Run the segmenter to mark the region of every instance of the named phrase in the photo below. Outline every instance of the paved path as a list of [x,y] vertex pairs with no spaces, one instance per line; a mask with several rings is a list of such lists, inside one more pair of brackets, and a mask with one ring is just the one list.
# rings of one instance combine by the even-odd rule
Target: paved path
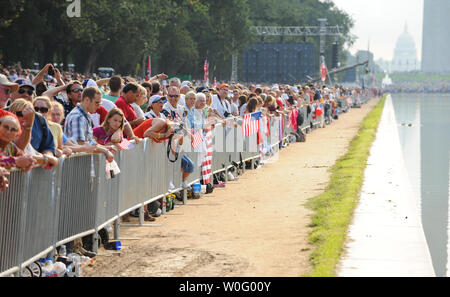
[[341,260],[338,276],[379,277],[410,277],[435,276],[430,255],[423,230],[418,205],[408,178],[402,155],[392,101],[390,95],[386,101],[378,132],[369,156],[360,202],[354,214],[354,219],[349,231],[347,245],[347,250]]

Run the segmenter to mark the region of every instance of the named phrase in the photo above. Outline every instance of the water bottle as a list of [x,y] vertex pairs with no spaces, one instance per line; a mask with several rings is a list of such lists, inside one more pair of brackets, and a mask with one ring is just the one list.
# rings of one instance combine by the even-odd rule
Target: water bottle
[[74,263],[80,263],[81,261],[81,256],[75,253],[70,253],[72,254],[67,255],[68,260],[72,261]]
[[53,260],[54,259],[47,259],[45,262],[44,266],[42,268],[42,276],[45,277],[56,277],[57,275],[54,267]]
[[66,272],[66,268],[67,269],[65,264],[61,262],[55,262],[53,266],[53,271],[55,272],[55,276],[58,277],[63,277]]
[[68,277],[80,277],[81,273],[81,265],[80,263],[72,262],[72,263],[68,265],[65,272],[65,276]]
[[59,255],[64,256],[66,256],[66,247],[67,246],[63,245],[60,247],[59,254]]
[[86,256],[81,256],[81,261],[79,262],[83,265],[93,264],[94,262],[94,260]]

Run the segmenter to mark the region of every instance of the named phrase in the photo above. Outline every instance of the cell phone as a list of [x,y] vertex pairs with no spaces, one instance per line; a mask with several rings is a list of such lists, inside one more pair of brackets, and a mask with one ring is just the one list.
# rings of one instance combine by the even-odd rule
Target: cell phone
[[48,75],[53,76],[55,75],[55,71],[53,66],[49,67],[47,74],[48,72]]

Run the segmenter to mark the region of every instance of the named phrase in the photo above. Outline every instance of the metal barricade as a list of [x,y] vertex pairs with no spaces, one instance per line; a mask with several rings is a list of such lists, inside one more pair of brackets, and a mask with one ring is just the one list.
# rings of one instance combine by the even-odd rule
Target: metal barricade
[[59,214],[57,238],[57,245],[60,245],[79,237],[94,233],[95,231],[95,221],[98,192],[99,164],[99,155],[79,155],[64,160],[62,166],[59,208]]
[[35,168],[27,174],[27,186],[25,190],[26,195],[24,208],[26,214],[24,224],[25,224],[22,235],[22,251],[19,260],[23,265],[27,265],[52,251],[55,247],[54,231],[56,230],[57,219],[59,212],[57,208],[57,196],[55,192],[56,186],[58,182],[58,169],[47,170],[40,168]]
[[299,115],[300,113],[303,119],[303,123],[300,125],[300,129],[301,129],[303,133],[306,133],[308,128],[310,128],[310,124],[308,120],[307,111],[307,107],[305,106],[303,106],[299,108]]
[[27,175],[17,170],[15,170],[10,173],[9,180],[9,187],[4,192],[0,194],[0,271],[0,275],[9,275],[18,271],[20,263],[19,258],[22,251],[23,244],[22,239],[23,229],[24,225],[23,221],[26,214],[26,209],[24,205],[27,199],[26,195],[27,179],[28,181]]
[[[34,169],[26,174],[19,171],[12,171],[9,180],[9,187],[4,193],[0,193],[0,276],[18,272],[21,267],[49,253],[57,247],[75,239],[98,232],[104,226],[132,210],[158,199],[164,198],[168,193],[181,190],[181,160],[184,154],[194,162],[194,171],[187,180],[188,185],[202,180],[202,162],[205,154],[198,150],[183,150],[175,162],[169,162],[167,155],[167,142],[157,143],[147,139],[128,150],[124,150],[115,154],[115,160],[120,170],[119,174],[112,176],[106,172],[106,160],[104,154],[78,154],[66,159],[61,157],[59,166],[55,170]],[[216,173],[228,170],[231,166],[260,158],[263,146],[257,139],[257,133],[243,138],[242,123],[235,125],[216,125],[213,137],[214,150],[212,172]],[[280,142],[283,138],[289,137],[293,130],[289,123],[289,117],[284,114],[282,127],[278,116],[270,117],[268,125],[260,126],[260,134],[265,144],[273,152],[278,151]],[[304,129],[310,127],[310,121],[306,113],[306,106],[299,109],[305,117],[304,123],[300,126]],[[190,139],[186,139],[184,146],[190,146]]]
[[[113,221],[119,217],[119,200],[120,180],[122,173],[115,175],[110,173],[110,177],[107,177],[106,170],[103,173],[101,169],[106,169],[106,160],[104,155],[99,155],[99,168],[100,168],[98,180],[98,194],[96,210],[96,217],[95,228],[97,231],[102,228],[107,224]],[[115,154],[115,158],[116,162],[120,159],[120,152]],[[144,186],[145,184],[141,185]]]

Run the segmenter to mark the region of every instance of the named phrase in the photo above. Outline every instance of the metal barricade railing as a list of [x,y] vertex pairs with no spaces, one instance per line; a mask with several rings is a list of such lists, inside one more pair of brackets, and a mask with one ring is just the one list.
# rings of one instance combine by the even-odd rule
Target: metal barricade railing
[[[157,143],[146,139],[130,149],[121,151],[115,154],[115,161],[120,169],[120,174],[108,177],[106,170],[106,160],[104,155],[78,154],[66,159],[61,157],[59,167],[49,171],[37,168],[26,174],[13,169],[9,178],[9,188],[0,195],[0,276],[16,273],[24,266],[54,250],[57,246],[87,235],[96,233],[107,224],[117,220],[121,216],[152,201],[163,198],[169,193],[182,190],[181,160],[184,154],[194,163],[194,171],[186,181],[188,185],[202,181],[202,162],[205,151],[200,148],[196,150],[186,149],[179,156],[177,161],[172,163],[167,158],[167,143]],[[260,158],[262,150],[258,143],[256,134],[246,137],[242,135],[242,123],[225,126],[221,124],[216,125],[213,135],[213,149],[212,173],[225,172],[233,165]],[[268,125],[260,126],[260,134],[265,143],[274,152],[278,152],[281,140],[288,138],[294,129],[288,124],[290,120],[288,115],[283,115],[280,128],[280,117],[270,116]],[[307,114],[307,106],[297,109],[303,116],[304,120],[300,127],[304,132],[324,120],[324,114],[313,121],[313,112]],[[349,108],[347,100],[337,100],[345,108]],[[190,146],[190,139],[188,136],[183,143],[185,148]],[[364,94],[361,101],[366,103],[370,96]]]
[[95,232],[95,219],[97,202],[98,184],[96,180],[99,176],[99,155],[81,155],[69,158],[63,161],[61,177],[59,209],[59,218],[57,236],[57,245],[71,241],[76,238],[86,235],[91,234]]
[[0,196],[0,271],[7,275],[18,272],[20,263],[19,256],[22,251],[23,242],[22,241],[23,227],[24,223],[22,222],[26,215],[26,209],[24,206],[26,200],[27,188],[27,175],[21,172],[16,170],[10,173],[9,182],[9,188]]
[[55,186],[58,182],[58,170],[45,170],[41,168],[37,168],[27,173],[27,180],[25,204],[26,214],[24,222],[25,226],[23,234],[22,243],[23,248],[19,261],[25,265],[28,265],[27,261],[34,262],[37,254],[39,257],[48,253],[55,247],[54,231],[56,226],[56,218],[58,214],[57,205],[57,196],[55,192]]
[[299,108],[299,113],[301,114],[303,119],[303,123],[300,125],[300,129],[301,129],[303,133],[306,133],[308,128],[310,128],[310,124],[308,120],[307,111],[307,107],[305,106],[303,106]]

